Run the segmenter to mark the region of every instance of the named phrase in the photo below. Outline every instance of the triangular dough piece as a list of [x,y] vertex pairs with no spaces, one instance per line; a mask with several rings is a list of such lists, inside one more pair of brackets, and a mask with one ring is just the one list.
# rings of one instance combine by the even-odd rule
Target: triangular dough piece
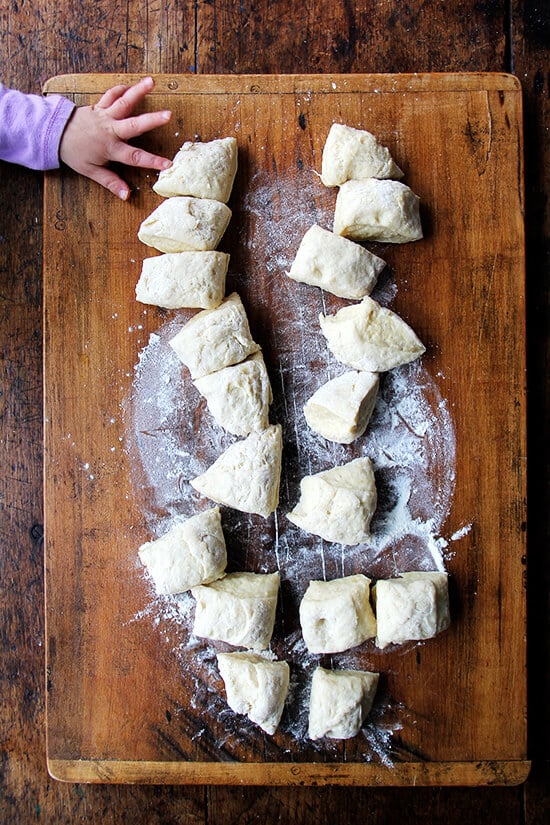
[[339,361],[353,368],[370,372],[383,372],[413,361],[425,352],[425,347],[411,328],[395,313],[379,304],[369,297],[365,297],[360,303],[344,307],[332,316],[319,315],[319,319],[322,331],[327,340],[329,348]]
[[320,536],[328,541],[349,545],[353,545],[368,541],[370,522],[376,508],[377,500],[374,472],[369,458],[363,456],[344,465],[303,478],[300,484],[301,497],[293,511],[286,515],[289,520],[306,531]]
[[252,338],[245,309],[238,294],[233,292],[215,309],[202,311],[193,316],[169,342],[180,359],[188,368],[194,380],[244,360],[251,354],[261,349]]
[[195,385],[201,394],[206,398],[209,409],[218,424],[228,431],[236,435],[245,436],[254,431],[265,429],[269,424],[269,406],[272,400],[271,386],[263,358],[261,352],[253,355],[242,363],[224,368],[194,381]]
[[197,514],[183,522],[177,522],[162,537],[142,545],[139,550],[140,558],[152,577],[158,594],[171,594],[183,592],[201,584],[209,583],[223,577],[227,561],[225,540],[222,529],[220,511],[218,506]]
[[368,240],[389,243],[405,243],[419,240],[423,237],[419,209],[420,199],[409,187],[399,181],[370,179],[364,180],[349,180],[340,187],[336,200],[334,216],[333,231],[337,234],[356,241]]
[[163,201],[142,223],[138,231],[138,238],[145,244],[165,253],[171,253],[196,250],[200,251],[215,250],[227,227],[232,213],[226,205],[216,200],[187,197],[175,197]]
[[351,371],[338,376],[322,385],[310,398],[304,406],[304,416],[310,428],[329,440],[345,444],[351,443],[365,432],[375,406],[379,383],[378,374],[363,371],[359,372]]
[[153,186],[154,191],[163,197],[184,196],[213,199],[226,203],[230,196],[237,168],[237,141],[233,136],[205,142],[185,142],[175,156],[171,167],[160,172],[157,182]]
[[244,440],[232,444],[205,472],[190,482],[193,487],[203,495],[217,502],[244,512],[253,513],[267,517],[278,507],[282,451],[282,425],[272,425],[264,430],[252,433]]
[[309,722],[309,737],[314,740],[324,737],[339,739],[348,739],[356,736],[371,709],[379,680],[379,674],[366,671],[344,670],[329,670],[319,667],[313,674],[310,699]]
[[379,143],[376,137],[368,131],[359,129],[336,123],[331,126],[323,151],[321,180],[325,186],[339,186],[349,179],[382,178],[403,178],[403,172],[393,160],[388,149]]
[[234,653],[217,653],[219,671],[224,681],[228,704],[235,713],[243,714],[269,734],[275,733],[283,712],[289,686],[290,669],[287,662],[268,660],[256,654],[236,652]]

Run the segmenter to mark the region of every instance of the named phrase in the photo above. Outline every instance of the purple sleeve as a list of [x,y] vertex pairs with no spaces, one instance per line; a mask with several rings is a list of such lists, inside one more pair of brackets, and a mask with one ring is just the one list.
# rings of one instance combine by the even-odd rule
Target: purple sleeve
[[66,98],[59,95],[44,96],[28,94],[8,89],[0,83],[0,159],[30,168],[43,170],[58,168],[60,164],[59,157],[59,144],[65,127],[75,105]]

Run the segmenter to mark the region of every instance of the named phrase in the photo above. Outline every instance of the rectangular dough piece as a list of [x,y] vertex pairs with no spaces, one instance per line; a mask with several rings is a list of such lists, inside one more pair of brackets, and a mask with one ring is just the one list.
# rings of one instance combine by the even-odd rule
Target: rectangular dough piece
[[304,640],[309,651],[315,654],[324,654],[341,652],[357,646],[376,635],[376,622],[370,602],[370,580],[362,573],[328,581],[310,581],[299,608],[300,623]]
[[224,297],[226,277],[230,256],[226,253],[214,251],[188,251],[177,253],[168,253],[148,258],[143,261],[141,275],[136,287],[136,300],[142,303],[154,305],[170,309],[183,308],[195,308],[210,309],[218,307]]
[[259,651],[267,649],[273,633],[280,580],[279,573],[265,574],[258,574],[250,572],[234,572],[211,584],[198,586],[192,589],[192,594],[196,600],[195,618],[193,632],[196,636],[225,642],[232,645]]
[[334,123],[329,131],[323,151],[321,180],[326,187],[338,186],[351,179],[380,178],[403,178],[403,172],[393,160],[389,151],[385,146],[381,145],[373,134],[365,130],[358,129],[342,124]]
[[322,288],[337,296],[353,300],[359,300],[372,291],[379,274],[385,266],[385,262],[358,244],[314,224],[304,235],[288,274],[291,279]]
[[261,350],[252,338],[245,309],[238,294],[233,292],[215,309],[201,311],[191,318],[169,342],[179,358],[188,368],[194,380],[245,360],[251,354]]
[[448,577],[446,573],[437,571],[414,571],[404,573],[398,578],[378,581],[373,589],[377,619],[377,636],[376,643],[379,648],[384,648],[391,644],[399,644],[431,638],[447,628],[450,622],[448,591]]
[[138,237],[143,243],[160,251],[168,253],[188,251],[207,251],[216,249],[230,221],[232,211],[224,204],[215,200],[180,196],[165,200],[142,222],[138,231]]
[[378,684],[379,674],[366,671],[346,670],[328,670],[318,666],[313,675],[310,698],[309,723],[308,737],[315,740],[325,737],[339,739],[350,739],[357,735],[361,727],[371,710]]
[[153,188],[156,193],[164,197],[187,196],[212,199],[226,203],[229,199],[237,169],[238,157],[236,137],[225,137],[206,142],[185,142],[173,159],[173,164],[169,169],[161,171]]
[[364,180],[349,180],[340,187],[335,204],[333,231],[337,234],[358,241],[368,240],[389,243],[404,243],[419,240],[423,237],[419,211],[419,198],[409,187],[399,181],[370,179]]

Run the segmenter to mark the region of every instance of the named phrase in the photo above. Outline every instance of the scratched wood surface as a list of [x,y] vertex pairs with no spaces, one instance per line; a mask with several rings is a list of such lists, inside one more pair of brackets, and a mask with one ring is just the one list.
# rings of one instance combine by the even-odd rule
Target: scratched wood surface
[[535,764],[524,787],[392,789],[177,787],[59,785],[50,781],[45,768],[42,577],[41,566],[42,507],[41,452],[41,332],[42,214],[40,174],[1,164],[0,185],[3,201],[11,207],[0,211],[1,340],[2,344],[0,417],[3,452],[0,510],[3,543],[0,566],[2,668],[1,673],[2,789],[0,808],[4,821],[119,822],[123,817],[134,822],[233,822],[274,821],[299,823],[366,818],[375,823],[399,822],[405,807],[410,821],[421,823],[485,821],[544,823],[550,815],[547,750],[549,669],[549,641],[548,487],[542,482],[548,467],[548,301],[549,175],[547,46],[550,33],[550,18],[544,4],[522,0],[444,5],[437,2],[337,4],[323,0],[312,8],[299,8],[288,0],[274,3],[157,3],[132,1],[115,6],[108,0],[79,4],[35,1],[1,6],[0,75],[4,84],[36,92],[48,77],[64,72],[111,71],[134,72],[421,71],[514,70],[522,84],[525,108],[529,388],[529,418],[532,431],[529,546],[530,677],[530,752]]
[[[291,424],[283,412],[294,403],[276,379],[286,352],[301,352],[301,328],[287,324],[294,310],[278,273],[270,273],[268,234],[289,209],[289,201],[306,191],[301,208],[311,222],[331,215],[330,191],[309,189],[332,120],[370,127],[392,150],[424,205],[425,240],[384,250],[398,289],[392,307],[405,316],[429,347],[423,363],[452,410],[457,444],[456,491],[445,534],[471,527],[449,560],[453,597],[452,629],[424,647],[381,654],[367,645],[356,652],[356,668],[381,670],[390,702],[407,709],[388,754],[395,764],[388,770],[363,738],[324,750],[301,744],[283,727],[273,738],[225,719],[209,674],[194,662],[193,649],[178,659],[161,642],[171,625],[131,620],[146,613],[150,599],[135,561],[137,546],[148,537],[141,495],[135,490],[128,453],[117,448],[128,439],[121,410],[141,349],[166,318],[166,312],[135,303],[132,264],[148,254],[136,237],[137,226],[159,202],[146,171],[133,173],[136,195],[129,209],[83,179],[52,174],[46,180],[44,246],[45,376],[46,661],[49,683],[47,725],[49,770],[60,779],[124,781],[127,771],[145,781],[345,782],[365,784],[470,784],[473,780],[462,762],[479,766],[478,783],[517,782],[526,777],[525,586],[525,438],[523,197],[521,99],[518,83],[507,75],[444,75],[405,76],[160,76],[150,102],[173,110],[178,125],[144,141],[171,157],[184,139],[236,135],[241,163],[232,198],[233,222],[220,246],[232,255],[228,291],[237,288],[245,304],[255,339],[261,343],[284,430]],[[276,521],[250,518],[240,551],[250,570],[276,564]],[[76,76],[53,79],[46,87],[88,104],[120,77]],[[318,290],[300,292],[300,312],[316,317],[323,307]],[[259,177],[266,191],[260,209],[246,209]],[[290,642],[278,624],[273,647],[282,658]],[[288,597],[283,610],[284,627],[292,627],[297,605]],[[320,369],[318,347],[313,354],[294,368]],[[359,569],[376,576],[376,567],[365,560]],[[286,432],[287,455],[298,448]],[[339,304],[324,297],[329,312]],[[289,230],[287,244],[299,243]],[[181,497],[192,497],[184,482]],[[282,497],[283,511],[294,503]]]

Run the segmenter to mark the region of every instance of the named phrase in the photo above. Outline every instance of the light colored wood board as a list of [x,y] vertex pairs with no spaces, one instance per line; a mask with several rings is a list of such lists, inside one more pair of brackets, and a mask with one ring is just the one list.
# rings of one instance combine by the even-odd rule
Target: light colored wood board
[[373,787],[394,786],[441,786],[520,785],[527,779],[530,768],[529,761],[424,763],[400,763],[390,768],[380,765],[350,763],[340,764],[314,764],[264,763],[251,765],[219,763],[129,762],[93,762],[50,760],[48,764],[49,771],[53,778],[66,782],[158,784],[295,785],[302,786],[332,784],[346,786],[368,785]]
[[[342,302],[300,285],[290,286],[278,262],[300,242],[295,203],[303,212],[303,223],[330,220],[335,191],[324,189],[315,177],[329,125],[336,120],[372,130],[389,147],[422,201],[426,238],[419,243],[384,248],[392,307],[412,325],[428,347],[422,366],[451,414],[456,435],[456,487],[443,533],[448,537],[467,527],[446,564],[451,576],[454,621],[449,631],[425,645],[380,654],[369,643],[353,661],[383,673],[383,695],[398,713],[401,729],[394,733],[391,757],[396,762],[513,762],[526,759],[525,690],[525,424],[524,283],[521,97],[516,79],[504,75],[159,77],[150,105],[173,108],[172,124],[141,140],[147,147],[171,156],[185,139],[235,134],[239,142],[239,170],[231,202],[234,217],[220,247],[231,253],[229,285],[242,295],[254,335],[263,348],[275,391],[274,420],[284,418],[285,400],[278,377],[284,360],[313,345],[304,365],[311,374],[324,369],[325,350],[316,327],[318,311],[334,311]],[[174,651],[187,637],[165,617],[157,625],[147,613],[152,598],[135,557],[139,544],[150,536],[148,491],[136,486],[121,408],[132,386],[140,352],[174,314],[136,304],[133,293],[142,258],[151,253],[136,238],[138,224],[161,200],[150,189],[156,175],[140,170],[124,170],[135,191],[130,204],[122,204],[95,185],[68,172],[47,174],[45,192],[45,476],[48,680],[48,754],[51,762],[172,762],[176,765],[243,762],[254,772],[254,762],[345,763],[368,772],[369,742],[363,739],[319,749],[300,743],[284,729],[271,739],[247,726],[237,729],[219,715],[224,707],[209,669],[190,674]],[[277,520],[250,519],[244,535],[231,512],[223,512],[234,564],[273,568],[284,515]],[[50,80],[46,90],[72,94],[78,103],[91,102],[121,76],[68,76]],[[296,631],[289,592],[278,620],[275,652],[284,656],[284,627]],[[308,320],[307,336],[286,321],[298,304]],[[287,461],[294,460],[300,449],[288,434]],[[339,574],[328,554],[325,574]],[[281,231],[278,247],[269,232]],[[199,431],[191,433],[201,451]],[[288,239],[281,233],[288,217]],[[197,420],[206,421],[198,404]]]

